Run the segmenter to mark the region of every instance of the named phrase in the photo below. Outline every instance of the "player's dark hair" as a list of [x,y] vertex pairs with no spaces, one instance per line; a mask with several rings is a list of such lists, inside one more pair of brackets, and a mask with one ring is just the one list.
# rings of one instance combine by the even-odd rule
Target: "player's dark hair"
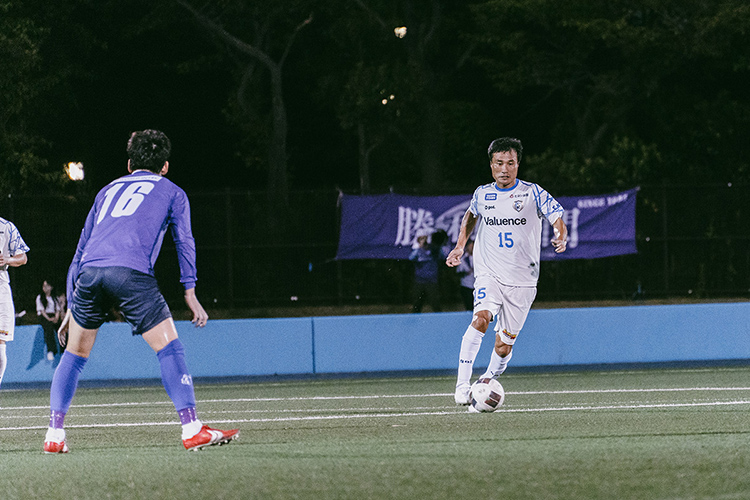
[[156,173],[160,173],[163,166],[170,156],[171,150],[171,142],[162,131],[150,130],[139,131],[133,132],[128,142],[127,149],[127,153],[130,160],[130,167],[132,170],[145,169]]
[[523,148],[520,140],[515,138],[507,137],[503,137],[494,140],[489,146],[488,151],[489,158],[491,161],[495,152],[508,152],[512,150],[516,151],[518,164],[521,162]]

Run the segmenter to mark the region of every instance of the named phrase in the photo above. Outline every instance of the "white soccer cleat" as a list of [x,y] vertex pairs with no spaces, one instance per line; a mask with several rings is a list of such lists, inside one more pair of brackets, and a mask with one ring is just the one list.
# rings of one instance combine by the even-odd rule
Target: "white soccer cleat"
[[458,405],[469,405],[471,401],[470,390],[470,386],[464,387],[457,387],[454,396],[455,403]]

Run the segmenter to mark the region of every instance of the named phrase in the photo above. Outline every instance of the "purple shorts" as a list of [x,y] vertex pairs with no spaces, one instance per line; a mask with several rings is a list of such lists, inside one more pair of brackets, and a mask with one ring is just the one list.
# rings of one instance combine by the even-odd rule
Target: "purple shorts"
[[98,329],[105,321],[113,309],[119,310],[127,322],[131,325],[134,335],[141,335],[171,316],[169,308],[158,287],[155,277],[126,267],[89,267],[82,268],[76,280],[75,288],[70,308],[75,321],[85,329]]

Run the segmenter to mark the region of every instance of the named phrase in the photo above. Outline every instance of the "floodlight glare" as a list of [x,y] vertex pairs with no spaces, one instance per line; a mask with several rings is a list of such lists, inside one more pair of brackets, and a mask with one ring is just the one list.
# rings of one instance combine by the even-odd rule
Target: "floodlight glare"
[[404,38],[406,36],[407,32],[407,28],[404,26],[400,27],[396,27],[394,30],[394,33],[396,37],[400,38]]
[[71,180],[76,181],[80,181],[84,179],[84,168],[82,162],[69,162],[65,167],[66,173]]

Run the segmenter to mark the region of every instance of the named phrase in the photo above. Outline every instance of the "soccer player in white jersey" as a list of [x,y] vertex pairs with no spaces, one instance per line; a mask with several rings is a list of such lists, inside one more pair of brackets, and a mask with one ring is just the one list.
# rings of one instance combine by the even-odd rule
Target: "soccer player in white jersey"
[[512,348],[523,326],[536,294],[540,262],[542,219],[547,220],[554,228],[554,238],[551,242],[557,254],[566,250],[567,228],[563,221],[563,207],[539,185],[517,179],[518,170],[522,156],[522,143],[517,139],[505,137],[494,140],[488,148],[491,172],[495,182],[478,187],[475,191],[468,209],[463,217],[457,242],[445,261],[449,267],[459,266],[468,238],[477,227],[473,253],[475,280],[473,318],[462,339],[455,395],[456,403],[462,405],[470,404],[469,395],[473,365],[483,337],[494,317],[497,317],[495,344],[487,371],[479,378],[496,377],[503,373],[512,355]]
[[177,411],[182,427],[183,446],[188,450],[197,450],[208,446],[225,444],[238,437],[239,429],[225,431],[210,428],[198,419],[192,378],[186,365],[184,348],[179,338],[171,313],[154,277],[154,267],[166,232],[170,230],[176,247],[185,300],[193,315],[193,323],[201,328],[207,323],[208,315],[196,297],[196,254],[190,219],[190,205],[185,192],[165,177],[168,171],[171,143],[164,133],[154,130],[144,130],[132,134],[127,146],[129,174],[114,180],[98,193],[84,225],[75,255],[69,269],[67,290],[69,307],[59,333],[61,344],[67,343],[67,347],[54,374],[50,390],[50,423],[44,440],[44,453],[68,453],[64,421],[77,388],[79,376],[88,360],[100,327],[112,307],[118,309],[132,328],[133,335],[141,336],[157,355],[164,386]]
[[15,317],[15,310],[9,280],[8,267],[18,267],[27,263],[26,253],[29,249],[14,224],[0,217],[0,384],[1,384],[7,365],[6,342],[12,341],[14,337]]

